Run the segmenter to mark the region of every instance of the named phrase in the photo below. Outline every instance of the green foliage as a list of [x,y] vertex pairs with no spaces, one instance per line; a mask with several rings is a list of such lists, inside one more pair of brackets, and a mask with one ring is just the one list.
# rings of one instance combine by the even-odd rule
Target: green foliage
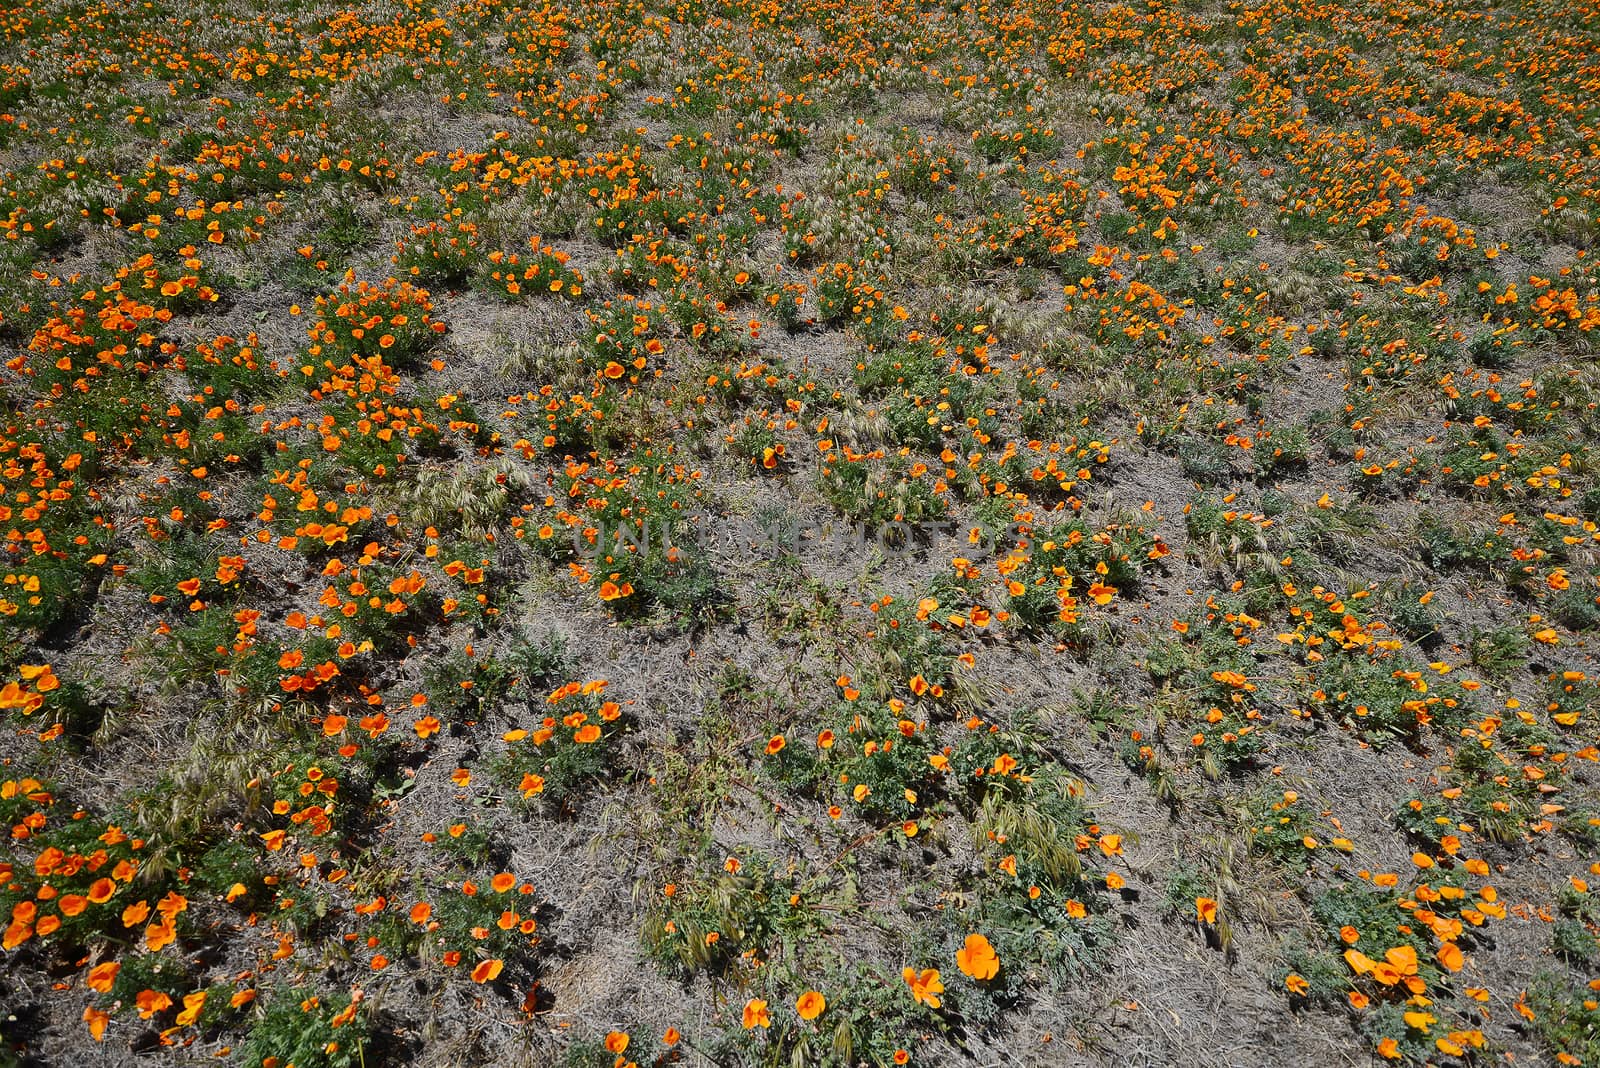
[[721,873],[693,875],[683,881],[652,888],[641,935],[648,954],[663,966],[687,975],[706,970],[718,976],[755,966],[783,946],[791,948],[816,927],[817,915],[800,900],[800,887],[793,878],[776,871],[770,861],[758,854],[731,858]]
[[1529,990],[1528,1003],[1535,1015],[1531,1028],[1547,1049],[1554,1054],[1564,1054],[1579,1063],[1590,1063],[1600,1056],[1600,1010],[1595,1007],[1594,991],[1576,988],[1567,977],[1548,971],[1537,976]]
[[313,988],[279,987],[266,996],[264,1009],[245,1040],[242,1053],[247,1063],[259,1064],[269,1058],[280,1064],[294,1064],[303,1068],[357,1068],[364,1063],[365,1048],[371,1040],[371,1023],[368,1012],[347,993],[325,994]]

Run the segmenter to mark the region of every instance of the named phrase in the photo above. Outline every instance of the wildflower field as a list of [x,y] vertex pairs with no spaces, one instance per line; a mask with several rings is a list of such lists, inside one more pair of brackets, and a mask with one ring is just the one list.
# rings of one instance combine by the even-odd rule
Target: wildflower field
[[0,1065],[393,1066],[1600,1065],[1600,6],[1430,0],[1009,0],[330,0],[11,0],[0,13]]

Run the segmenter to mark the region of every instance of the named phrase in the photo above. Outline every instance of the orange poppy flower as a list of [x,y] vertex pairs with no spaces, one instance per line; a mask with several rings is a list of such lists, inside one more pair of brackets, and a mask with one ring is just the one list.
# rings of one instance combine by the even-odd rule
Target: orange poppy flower
[[998,957],[992,945],[984,935],[975,933],[967,936],[963,948],[957,952],[956,958],[959,969],[969,977],[979,981],[986,981],[995,977],[999,969]]
[[490,885],[492,890],[497,893],[506,893],[516,886],[516,877],[512,873],[504,872],[496,875],[492,878]]
[[83,1021],[87,1024],[92,1037],[98,1042],[103,1040],[104,1034],[110,1019],[109,1013],[88,1005],[84,1010],[82,1017]]
[[185,1008],[175,1017],[175,1023],[179,1026],[190,1026],[196,1022],[207,998],[209,992],[201,990],[184,996],[183,1003]]
[[808,990],[797,999],[796,1010],[801,1019],[808,1021],[816,1019],[826,1008],[826,1000],[822,994],[813,990]]
[[157,1014],[163,1012],[172,1005],[172,999],[164,993],[147,989],[142,991],[136,996],[135,1003],[141,1019],[148,1020]]
[[496,959],[481,961],[473,970],[471,976],[474,982],[481,984],[491,982],[499,976],[503,969],[503,961]]
[[1407,975],[1416,974],[1418,967],[1418,958],[1416,950],[1408,944],[1392,948],[1385,953],[1386,960]]
[[188,903],[186,897],[173,891],[169,891],[156,906],[156,911],[170,923],[175,922],[177,915],[187,910]]
[[768,1028],[771,1024],[770,1016],[768,1010],[768,1004],[765,1000],[757,999],[750,999],[745,1005],[742,1015],[742,1021],[744,1029],[751,1030],[757,1027]]
[[9,951],[23,944],[35,934],[31,925],[23,923],[13,922],[6,929],[3,936],[0,940],[0,948]]
[[156,952],[176,941],[176,933],[174,925],[169,923],[147,925],[146,932],[146,941],[147,949],[151,952]]
[[107,961],[96,965],[91,969],[86,980],[86,985],[92,990],[99,993],[109,993],[121,966],[119,962],[113,961]]
[[905,967],[902,973],[903,978],[909,987],[914,1000],[931,1008],[937,1009],[942,1005],[939,996],[944,990],[940,974],[936,969],[926,969],[920,972],[910,967]]

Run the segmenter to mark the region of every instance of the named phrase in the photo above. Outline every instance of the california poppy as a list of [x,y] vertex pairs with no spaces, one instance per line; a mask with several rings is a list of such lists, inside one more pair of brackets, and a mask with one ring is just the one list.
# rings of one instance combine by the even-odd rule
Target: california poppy
[[82,1018],[87,1025],[92,1037],[98,1042],[103,1040],[105,1031],[110,1019],[110,1014],[93,1006],[87,1006],[84,1010]]
[[161,992],[145,989],[136,994],[135,1003],[141,1019],[148,1020],[157,1014],[164,1011],[171,1006],[172,1001],[169,996]]
[[940,974],[936,969],[924,969],[920,973],[911,967],[905,967],[902,973],[903,978],[909,987],[914,1000],[918,1003],[926,1005],[930,1008],[937,1009],[942,1005],[939,996],[944,990]]
[[742,1022],[745,1030],[751,1030],[757,1027],[768,1028],[771,1024],[770,1016],[768,1010],[768,1003],[764,1000],[752,998],[748,1001],[744,1007],[742,1015]]
[[966,937],[963,947],[957,953],[956,958],[959,969],[970,978],[980,981],[986,981],[995,977],[999,969],[998,957],[992,945],[984,935],[973,933]]
[[86,980],[86,985],[92,990],[99,993],[109,993],[121,966],[118,961],[107,961],[96,965],[91,969]]
[[179,1026],[190,1026],[196,1022],[208,997],[208,992],[203,990],[185,995],[183,1000],[184,1008],[175,1018],[175,1023]]
[[150,924],[146,929],[146,947],[151,952],[156,952],[177,940],[175,928],[171,923]]
[[796,1001],[796,1011],[802,1020],[810,1021],[818,1017],[826,1008],[826,1000],[822,994],[813,990],[807,990]]

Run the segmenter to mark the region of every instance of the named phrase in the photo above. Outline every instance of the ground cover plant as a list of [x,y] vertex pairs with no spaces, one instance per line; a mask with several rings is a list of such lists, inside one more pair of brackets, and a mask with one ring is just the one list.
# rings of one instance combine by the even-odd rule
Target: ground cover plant
[[1057,2],[654,0],[281,3],[23,0],[0,9],[0,1064],[331,1066],[1600,1064],[1600,363],[1600,8],[1417,0]]

